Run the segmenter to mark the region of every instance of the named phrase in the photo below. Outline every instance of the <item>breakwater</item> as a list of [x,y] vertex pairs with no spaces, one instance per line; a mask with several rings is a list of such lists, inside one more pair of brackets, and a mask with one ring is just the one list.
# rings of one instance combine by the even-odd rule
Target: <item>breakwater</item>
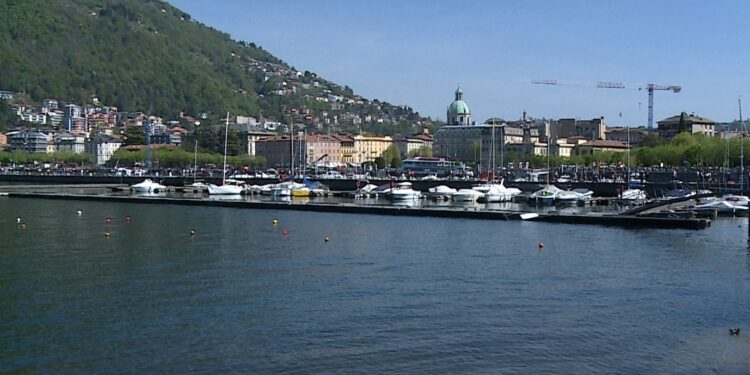
[[[151,204],[167,204],[189,206],[209,206],[254,209],[292,210],[314,212],[327,212],[351,214],[365,214],[398,216],[457,218],[485,220],[524,220],[523,212],[511,211],[441,208],[371,205],[363,205],[344,203],[335,204],[280,202],[255,202],[239,200],[192,199],[184,198],[117,196],[52,193],[10,193],[9,197],[16,198],[71,200]],[[525,220],[558,223],[600,225],[639,228],[684,229],[703,229],[710,226],[710,220],[702,219],[660,218],[623,215],[580,215],[540,214]]]

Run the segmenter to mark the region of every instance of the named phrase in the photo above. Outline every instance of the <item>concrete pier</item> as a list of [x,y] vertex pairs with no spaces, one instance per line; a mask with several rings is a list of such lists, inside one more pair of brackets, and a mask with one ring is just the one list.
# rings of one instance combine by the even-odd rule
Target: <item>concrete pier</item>
[[[523,220],[521,214],[526,212],[486,210],[434,208],[397,206],[384,206],[349,204],[300,203],[290,202],[254,202],[242,200],[227,200],[126,196],[114,196],[48,193],[33,193],[11,192],[8,197],[15,198],[73,200],[146,204],[167,204],[191,206],[209,206],[254,209],[265,209],[344,213],[349,214],[369,214],[395,216],[434,217],[491,220]],[[642,228],[675,229],[704,229],[711,225],[708,219],[689,219],[642,217],[626,215],[565,215],[540,213],[537,217],[525,221],[536,221],[571,224],[583,224]]]

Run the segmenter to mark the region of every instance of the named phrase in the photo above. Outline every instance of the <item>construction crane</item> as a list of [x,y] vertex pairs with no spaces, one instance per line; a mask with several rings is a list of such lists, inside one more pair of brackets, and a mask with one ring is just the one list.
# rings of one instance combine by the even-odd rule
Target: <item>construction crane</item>
[[647,90],[648,94],[648,128],[653,129],[653,111],[654,103],[653,99],[655,90],[671,91],[675,93],[680,93],[683,87],[676,85],[660,85],[651,83],[643,85],[625,85],[625,83],[605,81],[599,81],[594,84],[561,82],[554,80],[531,80],[532,84],[564,86],[591,87],[614,89],[628,89]]

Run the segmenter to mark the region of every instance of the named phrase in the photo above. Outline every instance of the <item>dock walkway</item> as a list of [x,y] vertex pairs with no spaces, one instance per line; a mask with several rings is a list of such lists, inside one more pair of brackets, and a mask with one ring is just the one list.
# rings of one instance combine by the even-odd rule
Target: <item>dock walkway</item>
[[[357,214],[368,214],[398,216],[456,218],[490,220],[524,220],[525,212],[489,210],[434,208],[398,206],[363,205],[348,203],[331,204],[327,203],[262,202],[254,202],[242,200],[220,200],[197,198],[181,198],[118,196],[48,193],[27,193],[11,192],[9,198],[72,200],[150,204],[166,204],[192,206],[207,206],[258,209],[287,210]],[[628,215],[575,215],[545,214],[541,213],[526,221],[535,221],[574,224],[586,224],[627,227],[685,229],[703,229],[710,226],[710,220],[704,219],[665,218],[643,217]]]

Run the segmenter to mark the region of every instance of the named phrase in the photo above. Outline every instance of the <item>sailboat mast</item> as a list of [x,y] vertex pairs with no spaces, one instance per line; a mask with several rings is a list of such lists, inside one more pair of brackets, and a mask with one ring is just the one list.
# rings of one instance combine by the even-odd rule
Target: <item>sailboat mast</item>
[[495,179],[495,170],[496,172],[495,163],[495,127],[494,123],[490,126],[492,126],[492,139],[491,143],[492,147],[491,156],[491,161],[490,166],[492,170],[491,174],[493,182]]
[[550,172],[551,174],[550,167],[550,138],[548,133],[547,136],[547,152],[546,150],[547,156],[547,175],[546,179],[547,181],[547,185],[549,185],[550,177]]
[[229,112],[227,112],[225,124],[225,138],[224,153],[223,170],[222,185],[225,185],[226,174],[227,156],[227,148],[228,134],[229,116]]
[[630,187],[630,183],[629,185],[630,179],[630,173],[631,175],[630,168],[630,127],[628,124],[627,131],[627,174],[626,181],[628,190]]
[[290,128],[290,177],[293,182],[294,179],[294,156],[293,131],[294,131],[293,126],[293,124]]
[[739,113],[740,121],[740,154],[740,194],[744,193],[744,139],[745,133],[744,122],[742,116],[742,111],[741,98],[738,98]]

